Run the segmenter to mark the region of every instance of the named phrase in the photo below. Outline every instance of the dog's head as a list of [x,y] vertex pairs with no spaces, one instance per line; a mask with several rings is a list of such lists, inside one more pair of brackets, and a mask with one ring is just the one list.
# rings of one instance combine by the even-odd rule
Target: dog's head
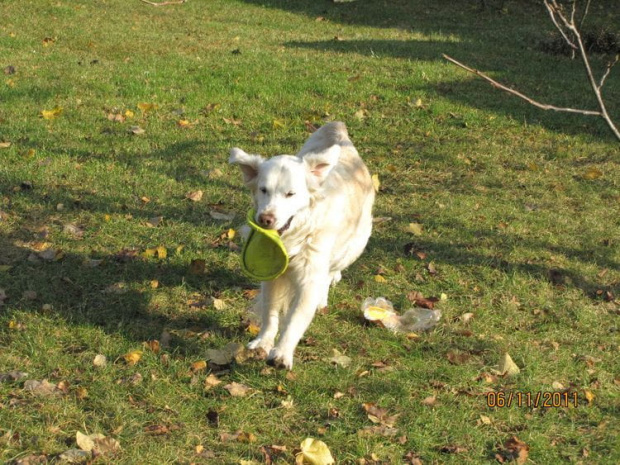
[[307,154],[302,157],[286,155],[276,156],[267,160],[257,155],[251,155],[238,148],[233,148],[230,153],[229,162],[239,165],[242,172],[244,181],[252,193],[256,214],[255,221],[264,228],[278,230],[281,234],[288,229],[294,216],[304,209],[309,207],[314,197],[320,190],[329,173],[339,160],[341,148],[338,144],[333,146],[321,152]]

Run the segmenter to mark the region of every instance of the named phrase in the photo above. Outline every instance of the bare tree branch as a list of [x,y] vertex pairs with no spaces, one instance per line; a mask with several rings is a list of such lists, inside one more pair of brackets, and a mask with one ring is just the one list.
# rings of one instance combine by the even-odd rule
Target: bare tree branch
[[185,3],[188,0],[163,1],[165,2],[158,3],[146,0],[141,0],[142,2],[156,7],[160,6],[173,5]]
[[573,49],[571,58],[574,59],[575,57],[575,51],[579,47],[572,42],[566,33],[563,28],[558,22],[555,16],[556,10],[546,1],[543,2],[549,14],[552,21],[564,39],[567,44]]
[[443,58],[464,69],[469,72],[473,73],[487,81],[497,88],[505,91],[522,99],[535,106],[544,110],[551,110],[561,112],[575,113],[580,114],[594,116],[603,116],[600,111],[577,109],[572,108],[560,107],[555,106],[538,102],[525,95],[520,92],[510,88],[496,81],[485,74],[475,69],[469,67],[461,63],[448,55],[442,54]]
[[602,77],[598,86],[599,91],[603,86],[605,82],[606,79],[610,73],[613,67],[620,59],[620,55],[616,55],[615,59],[613,61],[608,63],[606,70]]
[[[560,107],[541,103],[525,95],[498,82],[481,72],[467,66],[444,54],[443,57],[454,64],[484,79],[496,87],[520,98],[541,109],[602,117],[618,140],[620,141],[620,130],[616,127],[607,110],[602,94],[602,88],[613,67],[620,59],[617,55],[614,61],[609,63],[598,84],[593,74],[588,55],[579,30],[576,24],[576,0],[573,1],[570,20],[564,15],[562,7],[554,0],[542,0],[552,21],[566,42],[573,50],[573,59],[578,49],[588,80],[597,100],[599,111]],[[581,20],[582,24],[591,1],[588,1],[584,15]]]

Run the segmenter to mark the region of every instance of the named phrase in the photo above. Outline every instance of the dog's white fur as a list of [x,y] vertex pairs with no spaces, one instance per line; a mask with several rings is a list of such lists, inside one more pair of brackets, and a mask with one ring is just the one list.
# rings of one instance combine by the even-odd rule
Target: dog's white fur
[[[257,223],[269,216],[273,222],[269,227],[280,230],[285,228],[291,217],[290,226],[280,234],[290,257],[289,266],[285,273],[273,281],[262,282],[257,304],[262,320],[262,326],[258,336],[248,345],[250,349],[263,348],[268,354],[268,363],[289,369],[293,367],[293,353],[318,308],[327,307],[329,286],[341,280],[341,272],[362,254],[371,233],[374,190],[370,174],[348,136],[346,126],[340,122],[332,122],[322,127],[311,136],[296,156],[282,155],[266,160],[259,156],[248,154],[236,147],[231,150],[229,162],[240,166],[246,184],[252,192]],[[280,322],[280,336],[274,346]]]

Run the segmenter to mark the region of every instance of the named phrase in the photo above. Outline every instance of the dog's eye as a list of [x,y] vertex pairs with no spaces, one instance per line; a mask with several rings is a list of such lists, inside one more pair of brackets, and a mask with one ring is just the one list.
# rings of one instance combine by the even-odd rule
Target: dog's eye
[[296,194],[293,192],[288,192],[287,194],[286,192],[286,197],[288,198],[293,196]]
[[267,193],[267,189],[265,187],[261,187],[260,190],[263,194],[266,194]]

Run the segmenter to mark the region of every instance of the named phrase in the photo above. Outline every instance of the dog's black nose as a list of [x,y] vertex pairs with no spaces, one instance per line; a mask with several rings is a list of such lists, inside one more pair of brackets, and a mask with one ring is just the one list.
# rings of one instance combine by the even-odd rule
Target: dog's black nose
[[259,215],[259,224],[265,228],[272,228],[275,224],[275,218],[273,214],[268,213],[264,213]]

